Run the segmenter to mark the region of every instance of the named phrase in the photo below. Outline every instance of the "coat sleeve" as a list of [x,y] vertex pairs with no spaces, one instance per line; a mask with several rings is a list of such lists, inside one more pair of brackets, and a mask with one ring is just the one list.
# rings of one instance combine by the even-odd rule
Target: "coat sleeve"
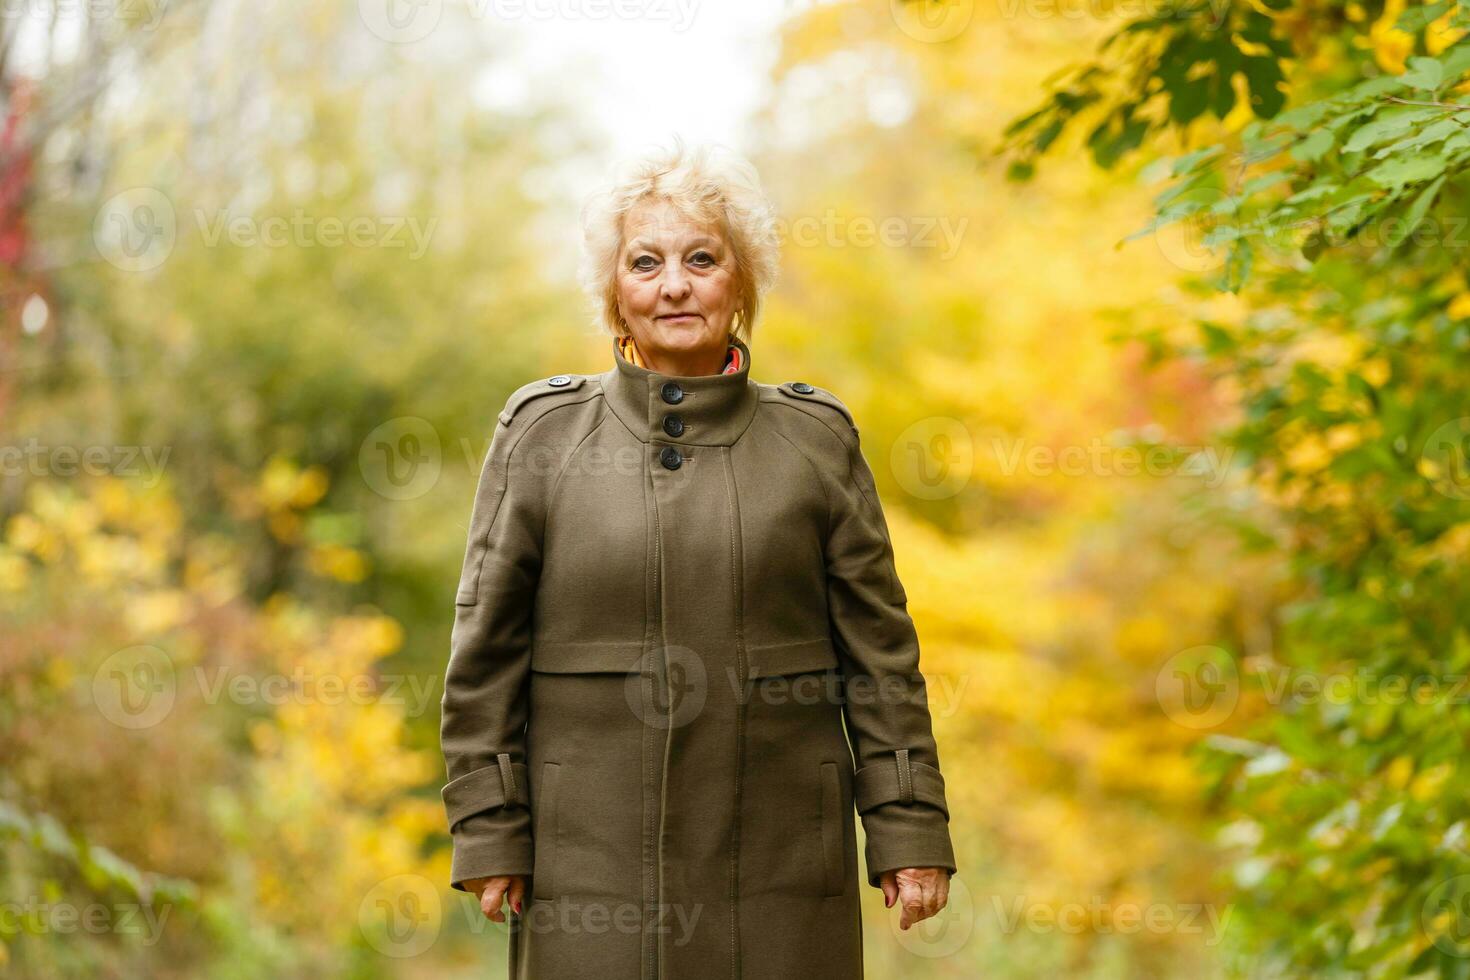
[[907,597],[897,575],[888,529],[870,469],[862,453],[857,430],[850,425],[839,426],[847,459],[836,481],[826,552],[828,601],[832,634],[843,675],[845,720],[856,758],[854,796],[866,836],[866,860],[869,883],[877,888],[881,872],[908,867],[941,867],[957,872],[948,826],[948,807],[928,708],[926,683],[919,669],[919,647],[915,627],[907,611]]
[[540,573],[544,515],[528,446],[522,419],[501,417],[482,468],[473,505],[463,567],[455,601],[455,616],[442,701],[441,744],[449,780],[442,793],[453,844],[451,886],[464,891],[464,880],[495,875],[531,875],[533,852],[526,766],[525,737],[533,604]]

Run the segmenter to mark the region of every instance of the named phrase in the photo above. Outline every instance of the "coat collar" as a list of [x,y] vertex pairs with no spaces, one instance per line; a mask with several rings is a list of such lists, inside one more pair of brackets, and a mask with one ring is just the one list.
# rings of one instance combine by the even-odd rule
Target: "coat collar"
[[[611,342],[615,366],[600,376],[605,395],[611,409],[640,441],[671,445],[732,445],[751,423],[759,398],[758,384],[749,378],[751,359],[749,349],[738,337],[732,340],[742,354],[742,366],[736,373],[695,376],[666,375],[634,365],[622,356],[615,337]],[[682,433],[676,436],[664,425],[667,417],[677,419],[669,423],[673,431],[679,431],[677,421],[683,421]]]

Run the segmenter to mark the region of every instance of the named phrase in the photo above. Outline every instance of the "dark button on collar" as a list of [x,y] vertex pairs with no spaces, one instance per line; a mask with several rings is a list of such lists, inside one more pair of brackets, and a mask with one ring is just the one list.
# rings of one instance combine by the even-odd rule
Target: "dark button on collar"
[[678,448],[671,446],[667,446],[660,452],[660,461],[664,467],[670,470],[678,469],[682,464],[683,458]]
[[794,391],[805,394],[810,393],[814,391],[814,387],[808,383],[799,381],[791,383],[791,387]]
[[550,385],[559,387],[564,386],[570,383],[571,379],[569,375],[562,374],[551,377],[547,380]]
[[662,398],[666,403],[673,404],[677,404],[682,401],[684,394],[683,390],[676,382],[670,381],[663,384],[661,391]]
[[685,427],[684,420],[677,414],[672,413],[665,416],[663,420],[663,429],[670,437],[678,437],[683,434]]

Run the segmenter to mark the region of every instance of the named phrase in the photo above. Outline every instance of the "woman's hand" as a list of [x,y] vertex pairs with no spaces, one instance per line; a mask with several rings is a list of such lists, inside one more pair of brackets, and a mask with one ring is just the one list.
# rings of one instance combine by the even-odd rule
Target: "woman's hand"
[[950,873],[946,868],[909,868],[886,871],[880,874],[880,882],[885,898],[885,906],[891,908],[896,900],[901,904],[900,927],[906,931],[913,924],[935,915],[947,905]]
[[482,911],[485,916],[496,922],[506,921],[501,907],[502,901],[508,899],[512,909],[517,915],[521,913],[525,889],[525,877],[519,875],[466,879],[463,883],[466,890],[479,896]]

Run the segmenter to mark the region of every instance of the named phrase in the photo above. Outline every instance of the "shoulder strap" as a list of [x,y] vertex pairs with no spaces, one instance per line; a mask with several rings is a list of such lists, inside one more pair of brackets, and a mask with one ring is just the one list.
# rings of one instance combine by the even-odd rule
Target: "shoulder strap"
[[519,411],[529,402],[539,397],[576,391],[586,382],[585,376],[561,374],[526,384],[513,392],[499,416],[499,420],[502,424],[509,425],[515,415]]
[[784,382],[777,386],[777,390],[789,397],[799,401],[820,403],[838,412],[855,433],[857,429],[852,414],[842,401],[830,391],[804,382]]

